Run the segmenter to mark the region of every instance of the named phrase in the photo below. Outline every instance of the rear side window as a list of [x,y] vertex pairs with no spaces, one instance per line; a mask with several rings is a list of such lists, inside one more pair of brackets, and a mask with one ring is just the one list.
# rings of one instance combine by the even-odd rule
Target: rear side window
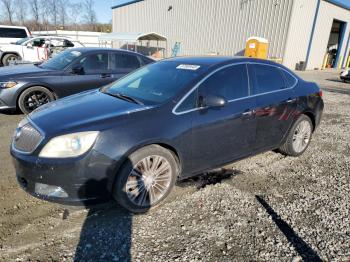
[[234,65],[223,69],[215,73],[202,83],[199,89],[199,93],[203,95],[207,93],[221,96],[228,100],[232,100],[241,98],[249,95],[247,71],[245,63],[240,65]]
[[142,61],[143,65],[145,65],[155,62],[151,59],[146,57],[141,56],[139,57]]
[[10,28],[0,28],[0,38],[26,38],[27,36],[27,34],[25,30],[24,29]]
[[111,55],[111,59],[110,64],[111,64],[110,68],[113,70],[133,70],[138,68],[141,66],[140,63],[139,59],[135,55],[116,53],[112,53]]
[[252,65],[255,78],[253,92],[253,94],[261,94],[274,91],[280,90],[286,88],[286,84],[281,70],[277,67],[264,65],[255,64],[253,65]]
[[289,73],[283,70],[281,70],[285,78],[285,81],[288,88],[290,88],[294,86],[297,82],[297,79],[294,77]]

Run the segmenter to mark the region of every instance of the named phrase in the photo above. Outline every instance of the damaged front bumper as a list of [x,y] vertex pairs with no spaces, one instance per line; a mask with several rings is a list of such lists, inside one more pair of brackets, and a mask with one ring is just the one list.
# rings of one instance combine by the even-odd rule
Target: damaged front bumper
[[35,197],[52,202],[71,205],[87,205],[105,202],[111,199],[114,179],[115,175],[115,161],[96,151],[92,150],[84,156],[78,159],[64,159],[60,160],[54,159],[44,159],[33,156],[21,154],[11,149],[17,178],[18,182],[24,190]]

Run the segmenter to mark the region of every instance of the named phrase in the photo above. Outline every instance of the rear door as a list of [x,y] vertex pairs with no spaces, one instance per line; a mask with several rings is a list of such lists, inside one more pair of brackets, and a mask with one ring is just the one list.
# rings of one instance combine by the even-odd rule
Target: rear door
[[254,114],[255,104],[255,97],[249,96],[249,84],[246,64],[236,64],[224,68],[218,71],[208,78],[199,86],[197,95],[198,99],[209,94],[217,95],[225,98],[228,102],[224,107],[218,108],[208,108],[198,109],[192,112],[192,157],[193,161],[192,166],[194,172],[199,171],[229,162],[242,156],[249,154],[252,150],[255,142],[256,122]]
[[111,52],[110,55],[109,65],[112,81],[113,81],[117,80],[127,74],[134,71],[142,66],[142,62],[138,57],[137,55],[120,52]]
[[[81,58],[65,71],[62,82],[62,87],[60,93],[64,96],[88,90],[92,89],[96,89],[108,84],[111,83],[112,80],[109,68],[108,69],[109,57],[108,52],[104,51],[89,53]],[[81,68],[81,72],[77,73],[72,70],[74,68]]]
[[256,115],[257,124],[256,133],[256,150],[262,150],[265,148],[278,147],[292,123],[293,119],[293,114],[295,113],[297,102],[296,96],[293,89],[293,85],[289,84],[286,79],[284,70],[276,66],[265,64],[249,64],[252,87],[252,94],[256,96],[256,104],[257,102]]

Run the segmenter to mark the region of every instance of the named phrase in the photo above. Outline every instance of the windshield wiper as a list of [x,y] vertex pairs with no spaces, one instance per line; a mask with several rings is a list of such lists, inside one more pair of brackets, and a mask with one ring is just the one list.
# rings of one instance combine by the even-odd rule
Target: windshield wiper
[[144,105],[144,103],[137,99],[127,95],[120,93],[116,93],[114,94],[106,92],[106,94],[111,95],[111,96],[119,98],[126,101],[141,105]]

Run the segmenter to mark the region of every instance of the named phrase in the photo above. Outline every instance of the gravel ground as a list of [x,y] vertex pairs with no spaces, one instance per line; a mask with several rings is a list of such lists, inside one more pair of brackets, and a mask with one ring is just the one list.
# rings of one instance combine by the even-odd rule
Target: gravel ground
[[339,261],[350,261],[350,155],[350,84],[344,84],[336,80],[339,72],[329,71],[300,73],[304,79],[317,81],[324,89],[325,110],[322,124],[314,135],[311,145],[305,154],[298,158],[285,157],[277,153],[270,152],[237,162],[221,171],[214,172],[201,179],[195,179],[179,183],[165,204],[145,215],[132,215],[111,203],[92,209],[72,208],[44,202],[33,198],[22,191],[15,180],[14,171],[8,151],[11,133],[23,115],[0,115],[0,260],[7,261],[216,261]]

